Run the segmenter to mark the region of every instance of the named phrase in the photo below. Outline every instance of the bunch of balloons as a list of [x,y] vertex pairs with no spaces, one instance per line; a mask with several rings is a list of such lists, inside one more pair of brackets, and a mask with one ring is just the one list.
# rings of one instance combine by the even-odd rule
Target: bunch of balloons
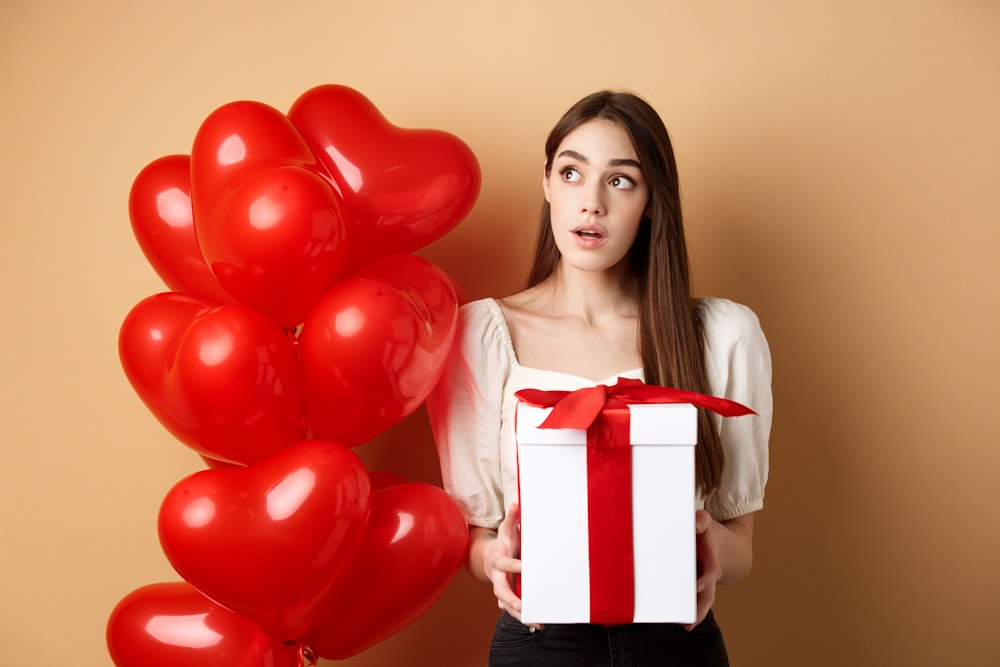
[[348,658],[399,631],[424,613],[452,580],[464,557],[468,529],[456,504],[437,486],[369,473],[353,449],[418,409],[438,380],[456,332],[460,291],[444,271],[412,252],[448,232],[468,214],[478,196],[481,176],[475,156],[459,138],[438,130],[403,129],[390,124],[366,97],[347,86],[323,85],[304,92],[286,113],[255,101],[233,102],[213,111],[198,128],[190,155],[170,155],[151,162],[134,179],[128,206],[133,230],[146,257],[171,291],[147,297],[130,310],[119,331],[119,355],[128,381],[158,421],[209,465],[175,484],[161,504],[157,527],[163,551],[183,581],[151,584],[129,593],[112,611],[107,627],[108,649],[117,667],[300,667],[307,660]]

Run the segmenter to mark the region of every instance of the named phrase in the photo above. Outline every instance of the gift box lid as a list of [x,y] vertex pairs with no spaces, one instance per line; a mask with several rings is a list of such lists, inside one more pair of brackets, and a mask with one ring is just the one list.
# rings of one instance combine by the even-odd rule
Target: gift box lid
[[[633,446],[644,445],[681,445],[692,446],[697,444],[697,409],[694,405],[686,403],[666,404],[630,404],[630,441]],[[517,406],[516,438],[519,445],[557,444],[586,445],[586,431],[579,429],[561,429],[539,428],[552,409],[533,406],[520,401]]]

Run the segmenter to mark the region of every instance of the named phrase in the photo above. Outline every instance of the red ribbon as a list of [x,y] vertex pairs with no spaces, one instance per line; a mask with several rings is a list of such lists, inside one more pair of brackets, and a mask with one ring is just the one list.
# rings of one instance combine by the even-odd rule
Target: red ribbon
[[634,571],[630,429],[629,403],[690,403],[725,416],[756,414],[745,406],[730,400],[678,389],[646,384],[638,380],[619,378],[613,387],[601,384],[573,391],[546,391],[527,389],[516,392],[515,396],[529,405],[554,408],[538,428],[562,428],[585,429],[587,433],[588,508],[591,622],[606,625],[630,623],[634,617],[635,584]]

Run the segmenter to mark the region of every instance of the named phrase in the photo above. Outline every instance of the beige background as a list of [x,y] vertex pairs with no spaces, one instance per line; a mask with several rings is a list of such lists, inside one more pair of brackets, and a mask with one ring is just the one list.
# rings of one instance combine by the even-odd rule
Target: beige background
[[[675,140],[699,292],[741,300],[758,311],[773,348],[776,407],[767,509],[757,518],[756,567],[747,582],[722,592],[717,611],[728,633],[733,663],[740,666],[939,665],[986,666],[1000,657],[1000,533],[995,505],[1000,448],[996,391],[1000,298],[1000,3],[987,0],[682,2],[349,2],[1,0],[0,5],[0,211],[2,310],[0,406],[4,449],[0,488],[0,663],[6,666],[110,665],[103,642],[106,617],[119,598],[143,584],[177,579],[159,549],[154,518],[166,489],[201,465],[146,412],[120,371],[115,342],[122,317],[139,299],[163,289],[132,236],[125,207],[132,178],[160,155],[188,151],[197,127],[210,110],[235,99],[256,99],[286,110],[298,94],[320,83],[344,83],[363,91],[398,126],[443,128],[464,138],[481,161],[484,183],[478,206],[457,230],[421,252],[453,274],[472,297],[510,293],[523,279],[538,211],[542,138],[560,113],[581,95],[606,86],[637,89],[661,111]],[[482,665],[495,611],[491,595],[462,572],[437,606],[414,626],[346,664]],[[360,449],[370,465],[437,482],[436,462],[423,413]]]

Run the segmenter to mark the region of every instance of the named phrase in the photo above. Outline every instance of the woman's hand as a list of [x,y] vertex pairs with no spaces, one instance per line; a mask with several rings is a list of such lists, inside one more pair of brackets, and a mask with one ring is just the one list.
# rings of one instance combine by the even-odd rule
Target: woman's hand
[[484,552],[484,571],[493,588],[500,609],[506,611],[520,621],[521,601],[513,589],[514,576],[521,573],[519,521],[519,507],[516,503],[511,505],[505,517],[497,529],[496,537]]
[[714,603],[715,598],[716,586],[722,577],[722,569],[719,558],[719,535],[715,526],[721,529],[721,524],[716,523],[707,510],[697,510],[695,523],[698,578],[696,583],[697,597],[696,619],[694,623],[685,626],[687,630],[691,630],[703,621]]
[[753,514],[747,514],[722,523],[716,521],[707,510],[697,510],[695,523],[696,537],[696,549],[698,566],[696,619],[694,623],[686,625],[686,629],[691,630],[704,620],[715,601],[716,588],[719,583],[734,583],[745,577],[752,565],[752,542]]
[[514,576],[521,573],[519,521],[519,508],[516,503],[511,505],[504,519],[495,531],[477,527],[470,548],[470,563],[473,575],[485,582],[491,583],[500,609],[506,611],[520,621],[521,601],[512,587]]

